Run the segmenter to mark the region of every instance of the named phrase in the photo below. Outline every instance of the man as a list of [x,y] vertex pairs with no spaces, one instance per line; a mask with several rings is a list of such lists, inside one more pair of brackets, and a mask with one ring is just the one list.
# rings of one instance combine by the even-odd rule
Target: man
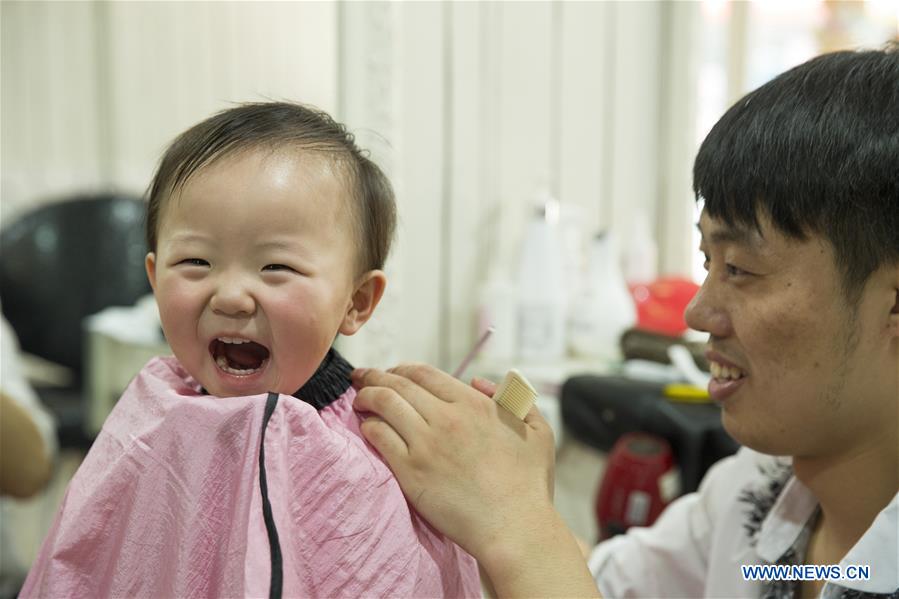
[[[710,395],[721,405],[724,428],[745,448],[712,468],[698,491],[674,502],[652,528],[637,528],[596,547],[588,562],[598,590],[609,596],[899,597],[899,517],[899,71],[899,48],[895,45],[882,51],[842,52],[821,56],[783,74],[738,101],[713,128],[699,150],[694,169],[694,190],[704,205],[699,224],[708,275],[685,315],[691,327],[709,333]],[[520,424],[485,399],[493,386],[476,380],[473,390],[428,367],[407,365],[388,372],[357,372],[357,408],[377,414],[363,425],[363,433],[382,452],[418,510],[480,560],[501,595],[571,595],[597,593],[545,489],[552,476],[549,428],[535,410]]]

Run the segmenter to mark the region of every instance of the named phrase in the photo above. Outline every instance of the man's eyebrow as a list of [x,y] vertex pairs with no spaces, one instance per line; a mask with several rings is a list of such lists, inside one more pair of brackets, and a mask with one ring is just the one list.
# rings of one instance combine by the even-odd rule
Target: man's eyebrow
[[702,229],[701,224],[697,222],[696,226],[704,240],[718,244],[729,243],[754,248],[759,246],[759,240],[752,232],[749,228],[741,227],[729,227],[717,229],[706,235]]

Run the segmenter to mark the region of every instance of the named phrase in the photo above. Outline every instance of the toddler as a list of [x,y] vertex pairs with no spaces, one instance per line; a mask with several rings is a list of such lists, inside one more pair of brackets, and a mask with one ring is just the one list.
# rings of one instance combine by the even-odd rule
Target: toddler
[[165,153],[149,190],[146,269],[174,357],[154,359],[144,367],[120,399],[70,486],[22,592],[22,597],[345,596],[480,596],[480,585],[474,560],[436,532],[409,508],[393,476],[360,434],[349,376],[352,367],[331,346],[337,334],[352,335],[370,318],[387,284],[382,269],[396,222],[393,193],[387,178],[357,147],[350,133],[324,113],[289,103],[257,103],[226,110],[182,133]]

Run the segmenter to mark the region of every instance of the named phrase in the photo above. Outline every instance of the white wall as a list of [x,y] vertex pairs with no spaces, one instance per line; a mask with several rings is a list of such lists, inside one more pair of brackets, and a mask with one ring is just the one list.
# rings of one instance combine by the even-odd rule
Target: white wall
[[399,242],[388,272],[392,280],[382,318],[343,346],[363,362],[389,364],[399,360],[426,360],[450,368],[459,362],[474,341],[476,291],[493,262],[514,273],[521,234],[537,186],[547,185],[566,208],[576,207],[584,237],[609,227],[627,239],[636,215],[644,214],[659,239],[659,265],[662,272],[688,274],[692,223],[690,168],[693,148],[694,38],[699,8],[693,3],[513,3],[371,3],[344,4],[341,13],[341,117],[356,127],[378,131],[390,143],[371,139],[376,158],[388,166],[398,189],[401,219]]
[[337,6],[330,3],[238,2],[3,2],[0,6],[2,29],[2,216],[5,222],[28,206],[73,191],[113,188],[141,193],[148,184],[158,158],[170,140],[187,127],[234,102],[272,98],[299,99],[333,111],[337,103]]
[[688,273],[691,213],[689,166],[692,157],[695,3],[405,2],[53,3],[4,1],[1,5],[2,38],[2,221],[36,203],[75,190],[111,187],[142,192],[166,143],[181,130],[234,101],[285,98],[316,104],[344,120],[394,180],[400,213],[399,239],[388,267],[391,285],[375,320],[341,347],[358,363],[385,365],[400,360],[422,360],[454,366],[473,342],[475,294],[492,262],[511,270],[536,186],[547,185],[566,209],[575,206],[584,236],[611,227],[627,238],[636,214],[645,214],[658,238],[661,271]]
[[41,197],[73,188],[94,187],[102,181],[100,115],[100,91],[95,83],[98,76],[95,43],[96,24],[93,6],[88,4],[74,3],[57,4],[41,3],[3,2],[0,6],[0,114],[0,156],[2,171],[0,182],[0,204],[4,221]]

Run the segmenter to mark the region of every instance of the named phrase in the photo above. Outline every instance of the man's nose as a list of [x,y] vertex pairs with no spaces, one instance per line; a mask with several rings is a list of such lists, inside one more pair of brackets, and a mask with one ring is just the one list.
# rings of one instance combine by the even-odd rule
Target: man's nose
[[729,336],[733,330],[726,302],[721,296],[720,291],[707,277],[704,283],[685,310],[685,320],[689,327],[695,330],[707,332],[712,336],[722,338]]
[[214,293],[210,300],[210,306],[213,311],[218,314],[235,317],[249,316],[256,312],[256,303],[250,288],[246,281],[238,275],[222,275],[219,280]]

